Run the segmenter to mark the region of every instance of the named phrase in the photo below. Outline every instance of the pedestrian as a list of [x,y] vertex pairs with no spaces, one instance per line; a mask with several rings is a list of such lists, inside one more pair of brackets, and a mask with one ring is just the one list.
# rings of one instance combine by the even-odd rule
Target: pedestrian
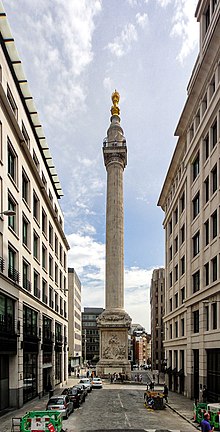
[[206,403],[207,402],[208,392],[206,385],[203,386],[202,396],[203,402]]
[[163,392],[164,398],[165,400],[167,404],[168,402],[168,387],[164,382],[164,388]]
[[136,374],[134,378],[135,382],[137,381],[137,376]]
[[201,423],[201,431],[204,432],[214,431],[214,427],[211,427],[210,422],[209,423],[210,416],[208,412],[207,411],[204,415],[204,418]]
[[142,382],[142,374],[140,374],[139,377],[139,381]]

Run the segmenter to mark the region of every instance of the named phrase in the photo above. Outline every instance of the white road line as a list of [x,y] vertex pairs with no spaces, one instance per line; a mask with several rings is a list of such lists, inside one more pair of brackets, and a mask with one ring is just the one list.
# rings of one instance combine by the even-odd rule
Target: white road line
[[[131,428],[131,425],[129,421],[128,417],[126,413],[124,413],[125,417],[125,426],[129,426],[127,427]],[[118,398],[120,402],[121,407],[124,408],[124,407],[119,394],[118,393]]]

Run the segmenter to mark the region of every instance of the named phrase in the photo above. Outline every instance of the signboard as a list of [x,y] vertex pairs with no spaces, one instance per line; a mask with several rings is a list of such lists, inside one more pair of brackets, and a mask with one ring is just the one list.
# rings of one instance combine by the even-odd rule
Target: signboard
[[31,421],[31,431],[34,432],[40,432],[38,431],[44,432],[45,430],[46,425],[45,422],[45,418],[32,418]]

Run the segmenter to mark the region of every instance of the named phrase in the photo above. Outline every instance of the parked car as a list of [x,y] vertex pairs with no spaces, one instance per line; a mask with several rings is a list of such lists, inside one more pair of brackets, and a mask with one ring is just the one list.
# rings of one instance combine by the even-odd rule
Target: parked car
[[94,377],[92,381],[92,387],[95,388],[102,388],[102,382],[101,378],[97,377]]
[[63,394],[68,394],[68,396],[73,403],[74,405],[74,407],[80,407],[81,403],[85,401],[85,395],[82,389],[74,386],[74,387],[64,389],[62,393]]
[[89,378],[81,378],[79,382],[79,384],[85,384],[83,385],[87,388],[87,392],[91,392],[92,390],[92,386],[91,382]]
[[84,396],[84,398],[86,398],[88,394],[88,391],[85,385],[81,383],[76,384],[74,387],[78,387],[83,392]]
[[46,406],[46,410],[54,410],[59,411],[62,415],[64,417],[67,419],[72,412],[73,412],[74,408],[73,402],[70,399],[68,395],[58,395],[50,398]]

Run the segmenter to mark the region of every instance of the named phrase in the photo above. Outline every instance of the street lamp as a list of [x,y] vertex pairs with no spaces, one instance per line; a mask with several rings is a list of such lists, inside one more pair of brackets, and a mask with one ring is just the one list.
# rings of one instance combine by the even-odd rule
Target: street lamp
[[5,216],[3,215],[8,216],[13,216],[17,213],[13,210],[9,210],[11,209],[0,212],[0,216],[2,215]]

